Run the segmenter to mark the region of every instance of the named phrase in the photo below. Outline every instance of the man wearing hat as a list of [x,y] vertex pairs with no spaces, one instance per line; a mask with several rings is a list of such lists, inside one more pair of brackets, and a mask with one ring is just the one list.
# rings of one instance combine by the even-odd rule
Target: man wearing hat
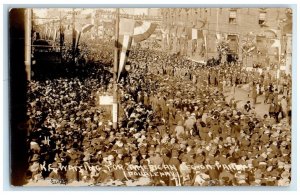
[[57,179],[55,180],[61,179],[61,176],[59,172],[58,171],[58,164],[57,162],[53,162],[50,167],[51,167],[52,171],[50,173],[48,178],[53,179]]
[[33,159],[31,160],[32,162],[32,164],[30,165],[28,170],[31,172],[31,180],[35,182],[37,182],[39,178],[40,174],[40,165],[38,161]]
[[196,122],[195,113],[192,113],[185,122],[184,125],[184,126],[186,130],[190,130],[194,128],[195,122]]
[[178,159],[179,154],[177,150],[173,149],[171,153],[171,157],[168,163],[166,164],[170,165],[174,165],[177,169],[179,169],[180,163],[180,161]]
[[244,109],[247,114],[251,109],[251,106],[250,101],[246,101],[248,102],[244,105]]
[[191,168],[188,165],[190,164],[186,161],[188,161],[188,158],[185,156],[184,156],[181,161],[182,161],[179,167],[180,177],[181,175],[181,177],[184,185],[187,181],[188,183],[191,179],[191,175],[190,177],[191,172]]
[[183,128],[182,121],[179,121],[177,126],[176,126],[174,131],[175,131],[177,139],[180,138],[181,135],[185,133],[184,126]]
[[160,154],[160,149],[158,146],[155,150],[155,152],[154,156],[150,156],[149,161],[150,159],[150,164],[155,165],[162,165],[164,163],[163,159]]

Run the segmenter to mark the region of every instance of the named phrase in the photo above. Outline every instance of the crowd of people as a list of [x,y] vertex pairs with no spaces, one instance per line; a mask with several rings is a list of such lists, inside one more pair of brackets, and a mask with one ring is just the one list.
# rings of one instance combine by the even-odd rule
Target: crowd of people
[[[245,71],[240,64],[232,66],[222,65],[214,67],[207,67],[179,56],[133,46],[129,56],[131,68],[127,74],[121,78],[118,85],[119,115],[118,128],[114,129],[105,109],[99,105],[97,99],[99,95],[112,93],[112,73],[102,64],[112,62],[112,54],[105,51],[99,53],[91,52],[87,54],[88,63],[84,65],[85,74],[81,74],[80,69],[70,77],[31,81],[28,86],[28,136],[29,160],[28,179],[32,182],[37,182],[42,179],[57,179],[69,183],[81,181],[85,183],[97,185],[136,185],[167,186],[183,185],[188,186],[215,186],[274,185],[285,186],[289,184],[291,179],[291,161],[290,82],[288,77],[282,82],[275,84],[271,74]],[[242,85],[249,85],[249,98],[254,97],[255,93],[263,93],[270,106],[270,112],[263,117],[259,117],[253,108],[257,102],[245,100],[245,106],[238,107],[235,98],[226,101],[227,94],[235,93],[235,88]],[[150,174],[148,167],[152,165],[159,166],[168,165],[176,167],[175,174],[163,175]],[[124,170],[133,165],[141,166],[144,174],[128,174]],[[228,169],[227,165],[246,166],[244,170]],[[83,165],[92,168],[75,169],[69,168]],[[109,169],[113,165],[120,165],[125,169]],[[272,105],[278,105],[280,101],[281,109],[271,109]],[[108,42],[98,42],[104,46],[110,47]],[[141,178],[145,179],[145,183],[137,184]],[[204,169],[194,168],[204,166]]]

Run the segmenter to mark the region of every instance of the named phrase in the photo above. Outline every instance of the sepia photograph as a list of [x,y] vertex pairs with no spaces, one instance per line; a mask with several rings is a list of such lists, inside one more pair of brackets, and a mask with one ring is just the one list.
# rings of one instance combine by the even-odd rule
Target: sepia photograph
[[289,186],[291,182],[292,98],[292,52],[293,10],[289,7],[221,7],[145,8],[16,8],[8,10],[8,48],[9,86],[10,186],[91,186],[95,187],[110,186]]

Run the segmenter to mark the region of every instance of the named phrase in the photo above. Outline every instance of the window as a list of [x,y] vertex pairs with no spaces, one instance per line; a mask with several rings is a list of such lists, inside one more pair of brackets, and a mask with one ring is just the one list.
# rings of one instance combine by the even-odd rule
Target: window
[[227,37],[229,48],[232,52],[237,53],[238,49],[238,36],[236,35],[231,35],[233,34],[227,36]]
[[237,20],[236,21],[237,11],[235,10],[231,10],[229,14],[229,24],[236,24]]
[[266,17],[266,13],[264,12],[260,12],[259,16],[259,20],[258,21],[259,25],[261,25],[265,24]]

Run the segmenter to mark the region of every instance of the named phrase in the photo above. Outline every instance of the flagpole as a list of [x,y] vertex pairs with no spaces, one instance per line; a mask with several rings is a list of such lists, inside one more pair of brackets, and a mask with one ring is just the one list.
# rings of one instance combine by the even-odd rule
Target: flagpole
[[119,31],[119,8],[116,8],[116,12],[115,29],[115,38],[114,55],[114,59],[113,78],[113,106],[112,110],[113,120],[113,128],[116,129],[117,129],[118,115],[118,107],[117,92],[118,88],[117,86],[118,62],[118,53]]
[[31,43],[32,39],[31,41],[32,22],[32,13],[31,9],[25,9],[24,18],[25,16],[25,46],[24,50],[25,50],[24,54],[25,56],[24,61],[26,74],[27,76],[27,80],[30,81],[31,79]]
[[73,8],[72,11],[72,63],[76,62],[75,61],[75,51],[76,53],[75,48],[76,50],[75,46],[76,48],[75,44],[76,40],[75,23],[75,8]]

